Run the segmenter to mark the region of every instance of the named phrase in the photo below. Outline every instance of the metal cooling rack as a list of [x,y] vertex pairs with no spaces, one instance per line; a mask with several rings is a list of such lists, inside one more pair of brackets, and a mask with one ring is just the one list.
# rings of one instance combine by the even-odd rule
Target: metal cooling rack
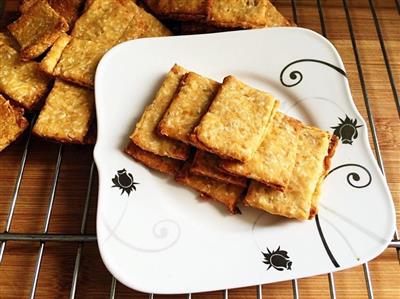
[[[96,241],[96,235],[85,234],[85,229],[90,202],[95,165],[93,160],[90,169],[89,177],[81,223],[80,234],[49,234],[48,230],[57,188],[58,179],[60,174],[60,169],[63,157],[63,144],[59,144],[57,160],[52,183],[51,192],[48,201],[48,207],[44,221],[42,233],[11,233],[10,229],[19,192],[27,158],[29,151],[32,132],[32,127],[35,122],[37,115],[33,115],[31,121],[31,125],[27,136],[13,193],[10,201],[10,205],[5,227],[4,232],[0,234],[0,266],[5,251],[7,241],[24,241],[39,242],[40,246],[37,255],[36,263],[29,298],[35,298],[36,289],[43,256],[45,248],[47,242],[75,242],[79,244],[76,254],[70,294],[71,299],[75,298],[82,254],[83,243]],[[350,36],[363,96],[373,139],[374,149],[377,161],[382,172],[385,175],[374,119],[370,106],[369,97],[364,78],[363,67],[360,60],[357,42],[355,38],[348,0],[342,0],[348,29]],[[397,110],[400,115],[400,107],[398,94],[380,25],[377,14],[374,0],[368,0],[369,7],[372,15],[376,31],[379,41]],[[374,298],[373,290],[368,263],[363,264],[364,276],[369,299]],[[327,37],[323,5],[320,0],[316,0],[315,4],[318,10],[322,34]],[[400,242],[398,233],[396,229],[393,239],[388,246],[396,249],[398,258],[400,263]],[[328,273],[328,278],[331,298],[336,299],[336,291],[333,273]],[[109,294],[111,299],[115,298],[117,281],[113,276]],[[297,280],[292,280],[293,298],[299,298],[299,290]],[[298,24],[296,0],[291,0],[293,20]],[[262,299],[262,285],[258,285],[256,299]],[[399,15],[400,13],[400,5],[399,0],[393,0]],[[229,290],[225,290],[223,296],[224,299],[229,299]],[[149,294],[149,299],[155,298],[155,294]],[[187,294],[187,299],[191,298],[191,294]],[[0,4],[0,16],[2,6]]]

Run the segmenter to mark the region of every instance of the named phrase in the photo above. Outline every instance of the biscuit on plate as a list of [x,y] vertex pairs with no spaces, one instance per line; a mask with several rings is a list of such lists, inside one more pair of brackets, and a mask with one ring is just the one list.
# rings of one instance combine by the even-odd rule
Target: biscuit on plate
[[266,24],[266,0],[255,0],[251,1],[245,0],[227,0],[223,1],[217,0],[208,0],[207,9],[207,22],[211,23],[219,27],[238,28],[253,28],[264,27]]
[[173,35],[168,28],[167,28],[159,21],[153,16],[140,7],[137,6],[133,9],[134,15],[126,28],[120,37],[118,42],[123,42],[129,40],[140,38],[149,37],[153,37],[168,36]]
[[70,42],[71,38],[70,36],[66,34],[62,34],[55,42],[49,51],[46,55],[41,61],[39,65],[40,69],[47,74],[52,75],[53,75],[54,69],[56,66],[61,56],[63,51],[68,44]]
[[176,177],[177,182],[190,187],[198,191],[205,196],[213,199],[225,205],[232,214],[241,213],[237,207],[238,203],[242,197],[243,191],[246,190],[242,187],[235,185],[224,183],[205,176],[197,175],[190,173],[190,162],[187,162],[179,173]]
[[266,3],[266,22],[265,27],[276,27],[291,26],[294,24],[291,22],[279,12],[276,8],[271,2],[267,0]]
[[289,184],[284,192],[274,189],[256,181],[252,181],[244,200],[246,205],[266,211],[270,213],[300,220],[310,219],[312,206],[312,202],[317,202],[313,196],[321,177],[325,175],[326,169],[325,157],[330,155],[329,150],[331,142],[331,136],[329,133],[313,127],[305,126],[301,130],[299,136],[298,150],[296,157],[296,163],[291,176]]
[[[74,21],[78,18],[80,8],[85,0],[47,0],[50,6],[60,15],[65,18],[69,25],[73,25]],[[26,13],[34,4],[41,0],[23,0],[20,5],[19,9],[22,13]]]
[[2,44],[0,47],[0,92],[4,94],[14,101],[28,110],[36,108],[40,103],[42,98],[47,91],[51,79],[39,70],[38,63],[32,61],[26,62],[21,60],[17,51],[6,44]]
[[185,160],[188,158],[190,149],[188,145],[178,141],[170,139],[157,133],[157,127],[165,111],[168,107],[178,87],[180,81],[184,74],[189,71],[175,64],[168,73],[161,86],[157,92],[151,104],[145,108],[145,110],[137,124],[130,138],[135,144],[144,150],[162,156],[166,156],[174,159]]
[[223,158],[241,161],[243,162],[251,158],[262,142],[266,133],[268,125],[280,103],[271,95],[248,86],[232,76],[228,76],[224,80],[208,110],[201,120],[198,126],[194,129],[192,141],[196,141],[196,143]]
[[185,143],[190,144],[190,135],[194,128],[199,122],[201,118],[207,110],[210,104],[213,99],[220,84],[217,82],[199,75],[193,72],[189,72],[181,80],[177,91],[158,126],[160,134],[167,136]]
[[252,158],[245,162],[240,162],[224,160],[219,164],[223,169],[231,173],[247,177],[268,185],[271,187],[284,191],[288,184],[295,164],[298,140],[298,136],[302,127],[301,122],[279,112],[276,112],[274,117],[269,127],[262,143],[252,157]]
[[94,0],[80,18],[76,21],[73,29],[71,35],[76,38],[83,40],[87,40],[105,43],[116,43],[122,35],[135,14],[134,13],[137,6],[132,0]]
[[76,39],[78,38],[72,38],[63,50],[61,56],[54,69],[53,75],[57,77],[77,84],[89,88],[93,88],[94,84],[94,79],[96,68],[102,56],[114,45],[109,43],[103,43],[86,40]]
[[28,121],[24,118],[23,113],[23,109],[14,107],[0,94],[0,152],[20,136],[23,132],[29,125]]
[[94,115],[94,94],[92,90],[77,86],[71,84],[60,80],[56,80],[52,89],[48,96],[44,105],[33,128],[33,132],[37,135],[45,138],[68,143],[85,143],[85,138],[91,125]]
[[229,183],[235,185],[243,187],[247,187],[247,178],[243,177],[232,175],[227,172],[223,171],[219,168],[219,163],[222,161],[219,157],[213,154],[205,152],[206,151],[197,150],[194,157],[193,162],[190,168],[190,172],[199,175],[201,175],[212,178],[225,183]]
[[161,0],[156,3],[152,5],[155,12],[159,16],[173,19],[186,21],[187,20],[195,20],[204,19],[206,15],[207,11],[207,0],[193,0],[189,1],[185,0],[177,0],[173,1],[167,0]]
[[137,161],[143,164],[148,167],[169,175],[176,175],[181,167],[183,163],[182,161],[166,157],[159,156],[149,152],[143,150],[132,142],[130,142],[125,150],[125,154],[126,153]]
[[22,59],[29,60],[36,58],[47,50],[63,32],[67,32],[69,28],[68,24],[65,19],[61,16],[44,0],[40,0],[33,4],[31,8],[18,19],[7,27],[21,46],[20,54]]

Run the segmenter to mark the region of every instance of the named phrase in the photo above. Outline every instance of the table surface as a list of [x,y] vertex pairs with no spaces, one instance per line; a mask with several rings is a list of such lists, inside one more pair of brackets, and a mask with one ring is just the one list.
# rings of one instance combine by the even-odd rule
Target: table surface
[[[400,220],[400,126],[399,117],[381,49],[368,1],[352,0],[350,4],[350,12],[371,112],[374,119],[386,176],[397,208],[397,220]],[[42,232],[49,199],[59,146],[33,136],[11,227],[11,232]],[[59,180],[49,227],[49,233],[79,234],[92,157],[92,146],[66,145],[64,149]],[[0,267],[0,298],[25,298],[29,296],[39,245],[33,242],[10,241],[6,245],[4,257]],[[64,298],[69,296],[78,244],[47,242],[45,248],[35,298]],[[342,0],[321,1],[325,18],[327,36],[337,48],[344,62],[355,102],[364,119],[368,121],[368,116]],[[111,286],[111,277],[101,261],[96,243],[84,243],[82,261],[78,279],[76,298],[108,298]],[[400,13],[395,0],[376,1],[377,13],[396,86],[400,89]],[[374,294],[378,298],[400,298],[400,268],[395,249],[388,248],[378,257],[369,263]],[[27,135],[0,154],[0,227],[5,227],[6,220]],[[338,298],[368,298],[363,268],[360,266],[333,274]],[[297,1],[283,0],[274,2],[285,15],[291,16],[293,12],[291,2],[295,2],[299,26],[322,32],[316,1]],[[299,296],[309,298],[330,298],[328,275],[322,275],[298,280]],[[293,298],[291,281],[262,286],[264,296],[270,298]],[[95,174],[86,229],[86,233],[94,234],[97,196],[97,178]],[[18,1],[6,0],[4,4],[5,12],[0,22],[3,27],[16,16]],[[118,283],[116,287],[116,298],[148,298],[148,295],[135,292]],[[229,290],[229,298],[256,298],[256,287]],[[223,298],[223,291],[192,295],[195,298]],[[186,298],[182,295],[171,298]],[[156,295],[156,298],[169,297]]]

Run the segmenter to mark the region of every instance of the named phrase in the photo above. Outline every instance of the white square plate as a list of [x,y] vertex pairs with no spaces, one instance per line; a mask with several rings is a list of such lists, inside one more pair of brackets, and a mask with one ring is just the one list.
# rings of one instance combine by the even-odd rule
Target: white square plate
[[[97,216],[97,235],[101,256],[107,268],[121,283],[140,291],[154,293],[175,293],[198,292],[255,285],[321,274],[355,266],[374,258],[386,248],[393,235],[395,224],[394,206],[386,182],[379,169],[369,146],[366,125],[353,103],[343,64],[337,52],[330,42],[312,31],[299,28],[275,28],[212,34],[134,40],[118,45],[104,56],[97,69],[95,85],[98,126],[98,136],[94,154],[99,173],[99,196]],[[137,163],[123,153],[131,131],[168,71],[174,63],[219,81],[230,73],[250,85],[273,94],[281,101],[281,111],[324,129],[337,132],[341,139],[330,173],[326,179],[318,216],[315,220],[301,222],[270,215],[254,209],[241,207],[242,215],[229,215],[220,204],[200,200],[195,192],[174,183],[173,179],[157,173]]]

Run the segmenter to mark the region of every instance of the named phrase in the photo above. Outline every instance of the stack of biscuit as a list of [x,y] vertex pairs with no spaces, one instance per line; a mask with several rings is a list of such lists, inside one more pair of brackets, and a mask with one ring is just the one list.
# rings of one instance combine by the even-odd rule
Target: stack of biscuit
[[220,83],[190,71],[178,65],[174,65],[168,73],[152,102],[145,110],[135,127],[125,152],[136,160],[149,167],[175,177],[176,181],[197,190],[202,197],[211,198],[224,204],[232,214],[240,212],[237,206],[240,201],[248,206],[263,210],[270,213],[301,220],[310,219],[317,213],[319,198],[323,181],[330,167],[330,162],[337,144],[337,137],[316,127],[308,126],[297,120],[278,111],[279,101],[269,94],[251,87],[232,76],[228,76]]

